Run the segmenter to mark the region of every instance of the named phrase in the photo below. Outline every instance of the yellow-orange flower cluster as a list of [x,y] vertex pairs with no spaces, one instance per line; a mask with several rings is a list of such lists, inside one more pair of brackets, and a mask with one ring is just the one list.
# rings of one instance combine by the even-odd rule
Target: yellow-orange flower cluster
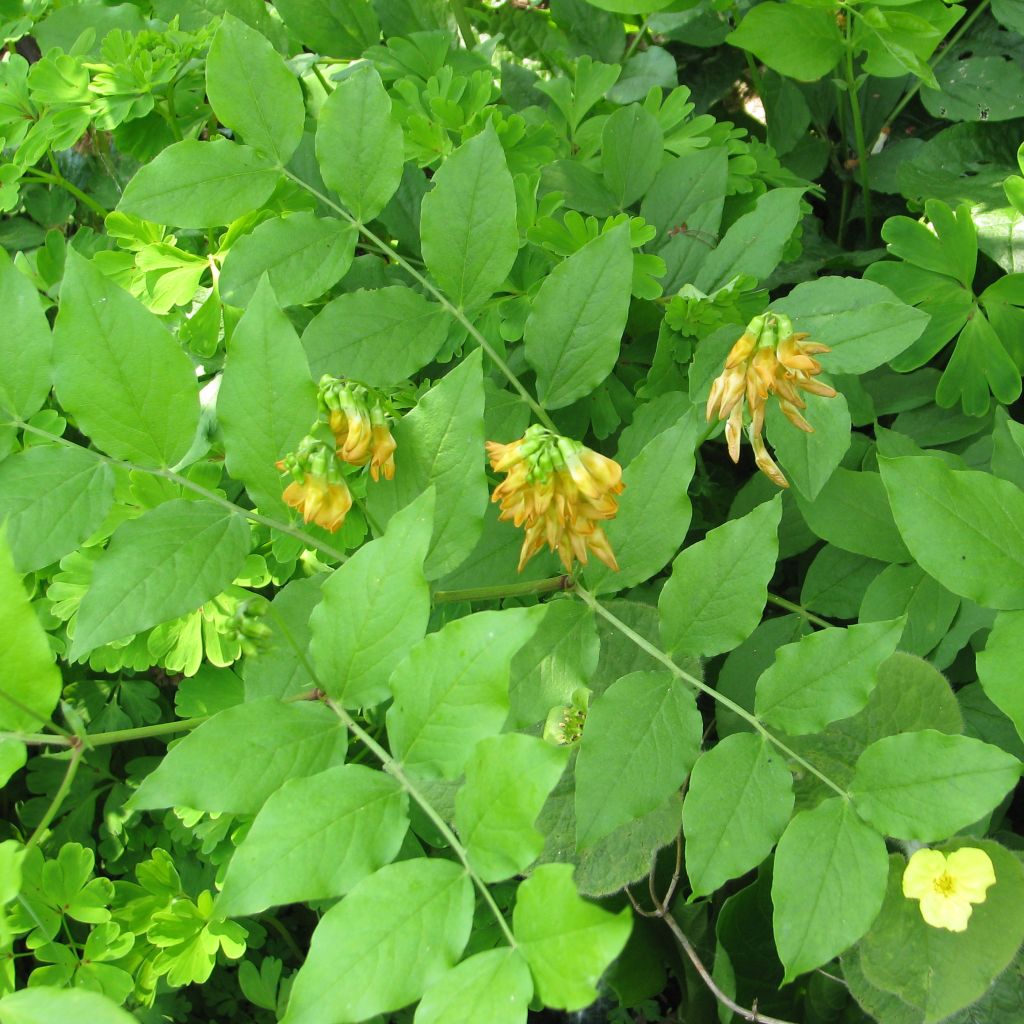
[[[382,476],[390,481],[395,475],[394,453],[397,446],[391,433],[380,395],[325,375],[320,381],[318,400],[321,418],[295,450],[276,464],[278,469],[289,472],[293,478],[281,495],[285,503],[301,512],[306,523],[313,522],[332,533],[339,529],[352,505],[352,496],[341,468],[342,463],[360,467],[369,464],[371,477],[376,481]],[[316,435],[322,431],[323,439]]]
[[780,487],[789,487],[788,481],[768,452],[763,437],[765,408],[769,397],[774,394],[784,415],[798,428],[813,433],[813,428],[799,412],[807,406],[799,392],[803,391],[826,397],[835,397],[834,388],[813,379],[823,369],[813,355],[831,351],[826,345],[805,341],[807,334],[794,332],[790,318],[769,313],[754,318],[728,354],[723,372],[713,382],[706,409],[706,419],[727,419],[726,436],[730,458],[738,463],[745,406],[750,412],[748,435],[758,468]]
[[501,503],[500,519],[525,527],[526,534],[521,550],[518,571],[545,545],[558,555],[567,572],[571,571],[574,558],[585,565],[590,552],[613,570],[619,569],[608,539],[599,523],[615,516],[618,506],[614,496],[623,490],[621,467],[615,462],[570,439],[562,437],[536,424],[519,439],[508,444],[488,442],[486,446],[492,470],[508,474],[493,492],[492,501]]

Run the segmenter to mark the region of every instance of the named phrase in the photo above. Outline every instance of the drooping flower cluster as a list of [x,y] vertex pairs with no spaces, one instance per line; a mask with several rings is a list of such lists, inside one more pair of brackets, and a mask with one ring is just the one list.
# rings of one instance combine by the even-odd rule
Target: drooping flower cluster
[[326,375],[320,379],[318,402],[321,419],[302,440],[297,449],[276,464],[278,469],[289,472],[293,479],[281,495],[285,503],[301,512],[306,523],[313,522],[332,533],[340,528],[352,504],[352,496],[342,470],[342,463],[360,467],[368,464],[373,480],[393,479],[395,471],[394,453],[397,446],[391,432],[382,397],[366,388]]
[[769,397],[774,394],[784,415],[798,428],[813,433],[813,428],[800,413],[806,406],[800,391],[833,398],[836,393],[834,389],[814,379],[823,369],[813,355],[831,351],[826,345],[805,341],[807,334],[794,332],[792,323],[788,316],[767,313],[753,319],[728,354],[723,372],[713,382],[706,409],[707,420],[728,418],[726,430],[729,454],[734,462],[738,462],[745,407],[750,412],[748,435],[758,468],[780,487],[789,487],[788,481],[768,452],[763,437],[765,408]]
[[920,910],[926,924],[958,933],[966,930],[973,910],[972,904],[985,902],[988,888],[996,882],[992,860],[983,850],[971,847],[961,847],[947,856],[938,850],[920,849],[912,855],[905,868],[902,880],[903,896],[920,901]]
[[508,444],[488,442],[486,446],[492,470],[508,474],[493,492],[492,501],[501,503],[500,519],[525,527],[526,534],[521,551],[518,571],[545,545],[558,554],[567,572],[571,571],[574,559],[586,565],[589,552],[614,570],[619,569],[610,544],[599,522],[613,518],[618,508],[614,495],[623,491],[621,468],[616,462],[589,449],[578,442],[556,434],[539,425],[534,425],[519,439]]

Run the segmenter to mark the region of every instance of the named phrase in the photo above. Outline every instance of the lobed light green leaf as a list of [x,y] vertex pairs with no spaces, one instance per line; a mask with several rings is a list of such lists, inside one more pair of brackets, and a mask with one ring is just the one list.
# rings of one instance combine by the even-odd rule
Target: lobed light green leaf
[[659,807],[683,784],[700,750],[703,725],[692,690],[672,674],[664,671],[634,672],[617,680],[591,705],[585,724],[575,773],[576,783],[575,811],[578,850],[585,850],[620,826]]
[[359,549],[346,563],[332,573],[322,589],[323,597],[309,619],[312,636],[311,650],[319,678],[327,693],[348,708],[375,705],[390,696],[389,676],[409,648],[423,637],[430,611],[429,589],[422,570],[429,540],[434,508],[434,492],[428,491],[393,518],[383,536]]
[[199,420],[198,385],[189,359],[157,317],[97,270],[93,264],[71,251],[68,258],[54,334],[54,384],[62,407],[75,417],[79,429],[107,454],[151,466],[173,466],[189,451]]
[[282,703],[272,696],[230,707],[203,723],[172,747],[157,767],[144,780],[128,803],[135,810],[181,806],[214,813],[257,814],[265,803],[287,780],[312,776],[344,761],[347,745],[347,731],[336,715],[322,704],[307,702]]
[[745,516],[731,520],[708,532],[702,540],[684,550],[673,562],[672,573],[659,598],[661,636],[667,652],[685,656],[712,656],[733,649],[750,635],[759,622],[767,599],[767,585],[773,574],[778,556],[778,528],[782,513],[781,499],[777,497],[756,507]]
[[192,611],[225,589],[240,571],[250,548],[250,530],[244,518],[208,500],[174,499],[118,526],[108,547],[96,564],[91,584],[81,603],[69,657],[76,660],[104,643],[139,632]]
[[440,980],[458,960],[469,938],[473,915],[473,888],[461,865],[445,859],[421,857],[385,866],[358,884],[343,900],[326,912],[315,929],[307,959],[297,973],[283,1024],[350,1024],[409,1005]]

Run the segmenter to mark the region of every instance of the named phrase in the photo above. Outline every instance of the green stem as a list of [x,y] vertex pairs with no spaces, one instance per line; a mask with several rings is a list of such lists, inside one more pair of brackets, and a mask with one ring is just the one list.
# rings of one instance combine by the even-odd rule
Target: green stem
[[363,235],[383,251],[389,253],[393,262],[397,265],[433,296],[446,312],[461,324],[513,387],[521,399],[534,413],[542,424],[557,433],[557,428],[545,409],[537,402],[490,343],[460,308],[453,305],[443,293],[423,274],[389,245],[341,206],[288,170],[282,169],[286,176],[319,200],[356,228]]
[[582,587],[576,586],[575,591],[593,611],[676,676],[701,692],[706,694],[741,718],[791,760],[799,764],[816,777],[843,799],[849,799],[847,792],[781,741],[764,726],[757,717],[732,700],[681,668],[666,654],[628,626],[600,604],[595,597]]
[[[930,62],[932,72],[954,50],[957,44],[978,18],[989,6],[991,0],[981,0],[975,10],[967,17],[941,50],[933,58]],[[910,101],[917,95],[923,84],[922,79],[917,78],[914,84],[897,104],[887,119],[886,125],[891,126]]]
[[632,39],[623,56],[622,61],[624,63],[633,55],[646,33],[652,14],[648,14],[641,23],[636,33]]
[[84,752],[81,747],[77,747],[72,751],[68,767],[60,785],[44,815],[25,844],[26,850],[31,848],[39,842],[53,820],[70,791]]
[[451,0],[451,7],[466,49],[473,49],[477,44],[477,38],[471,21],[466,10],[464,0]]
[[565,574],[555,577],[537,581],[527,581],[494,586],[446,591],[436,591],[433,596],[433,604],[448,603],[463,601],[490,601],[513,597],[530,596],[572,589],[574,585],[573,577]]
[[333,89],[328,81],[319,68],[318,62],[313,62],[312,69],[315,76],[328,96],[332,93]]
[[832,628],[833,624],[809,611],[804,608],[800,605],[782,597],[769,593],[767,597],[768,602],[802,617],[809,622],[824,628]]
[[47,172],[37,168],[32,168],[26,173],[37,180],[54,184],[62,188],[81,202],[99,217],[104,220],[108,215],[108,211],[94,199],[65,178],[59,172],[53,173]]
[[[502,913],[486,885],[470,865],[466,849],[444,819],[408,777],[399,762],[350,716],[347,711],[330,698],[326,698],[325,702],[338,717],[352,735],[377,758],[385,772],[393,777],[412,799],[417,803],[458,857],[470,879],[491,911],[508,944],[513,948],[517,948],[517,943]],[[270,611],[317,691],[327,692],[306,652],[300,647],[287,625],[271,606]]]
[[869,177],[868,160],[869,155],[864,134],[862,115],[854,66],[853,46],[850,34],[852,20],[848,18],[844,67],[853,125],[858,161],[858,171],[864,207],[864,216],[866,240],[870,243],[873,235],[872,208]]
[[346,562],[348,555],[298,528],[245,508],[169,469],[148,467],[113,458],[28,423],[12,415],[9,423],[19,428],[66,447],[82,451],[97,460],[125,470],[139,472],[166,479],[252,521],[290,536],[340,562]]
[[[759,98],[764,102],[765,93],[763,77],[753,57],[750,52],[745,50],[744,53],[746,60],[748,70],[750,74],[752,83]],[[767,122],[767,108],[765,112]]]
[[260,919],[261,923],[269,924],[282,940],[288,948],[295,959],[300,963],[304,961],[305,955],[296,942],[286,927],[272,914],[263,914]]

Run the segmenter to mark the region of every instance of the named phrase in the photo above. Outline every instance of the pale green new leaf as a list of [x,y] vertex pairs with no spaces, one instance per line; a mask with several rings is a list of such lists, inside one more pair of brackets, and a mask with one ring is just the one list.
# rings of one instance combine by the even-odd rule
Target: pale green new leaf
[[15,454],[0,464],[0,523],[6,522],[6,535],[18,572],[27,572],[43,568],[72,551],[101,525],[114,499],[114,474],[106,463],[79,448],[34,446]]
[[269,281],[264,277],[228,343],[226,360],[217,401],[217,416],[224,443],[226,465],[231,476],[244,483],[251,498],[261,509],[284,513],[281,493],[287,482],[274,464],[295,448],[317,417],[316,390],[308,371],[303,348],[288,318],[281,312]]
[[1021,656],[1024,651],[1024,612],[1001,612],[996,618],[983,650],[977,654],[976,663],[978,679],[988,697],[1013,723],[1018,733],[1024,739],[1024,689],[1020,677]]
[[879,830],[894,837],[928,842],[944,839],[990,813],[1015,786],[1021,774],[1021,764],[1016,757],[997,747],[966,736],[950,735],[929,729],[885,737],[871,744],[860,754],[849,790],[858,813]]
[[851,716],[863,708],[876,684],[878,668],[895,650],[905,623],[904,617],[896,620],[856,625],[846,628],[830,627],[805,636],[798,643],[785,645],[777,651],[774,664],[761,675],[757,682],[755,697],[755,711],[762,720],[793,735],[818,732],[833,721]]
[[298,146],[303,134],[305,111],[301,86],[280,55],[263,35],[230,13],[225,13],[211,44],[206,65],[206,88],[209,101],[219,121],[240,135],[245,142],[261,153],[272,157],[284,166]]
[[531,969],[537,994],[547,1007],[572,1011],[583,1009],[597,998],[597,984],[602,974],[623,949],[631,931],[631,919],[628,907],[615,915],[579,898],[573,882],[573,866],[565,864],[547,864],[539,867],[519,886],[513,917],[514,936]]
[[442,307],[403,285],[345,293],[327,303],[305,328],[302,338],[315,377],[325,373],[353,378],[371,386],[384,387],[400,383],[410,377],[435,357],[447,338],[450,320]]
[[433,491],[428,491],[392,519],[384,535],[360,548],[346,563],[336,570],[323,586],[323,598],[311,616],[312,653],[319,680],[326,692],[347,707],[369,706],[385,700],[391,694],[388,678],[408,649],[425,635],[430,606],[429,589],[422,569],[429,542],[434,506]]
[[446,159],[433,178],[433,188],[423,199],[421,211],[422,252],[427,268],[442,289],[457,306],[466,308],[478,305],[490,297],[503,282],[511,269],[518,250],[515,190],[502,147],[489,122],[487,128],[472,138]]
[[316,155],[324,182],[336,192],[353,216],[365,223],[376,217],[395,193],[401,183],[404,161],[404,142],[402,128],[392,116],[391,102],[378,74],[372,65],[365,65],[338,83],[323,105],[316,134]]
[[257,814],[269,797],[289,779],[311,776],[344,762],[347,746],[347,731],[336,715],[320,703],[305,702],[284,703],[269,697],[230,707],[206,721],[172,747],[154,771],[146,777],[128,804],[135,810],[182,806],[213,813]]
[[61,675],[57,667],[45,633],[32,608],[20,578],[15,570],[7,543],[0,528],[0,662],[4,666],[0,681],[0,729],[16,732],[39,732],[41,726],[48,722],[61,694]]
[[694,451],[698,429],[697,418],[691,413],[682,417],[647,443],[638,455],[623,470],[624,493],[619,497],[619,511],[613,519],[602,524],[619,564],[619,571],[613,571],[597,560],[589,563],[586,572],[586,584],[595,593],[609,593],[636,585],[652,577],[666,565],[681,544],[689,527],[692,509],[688,491],[694,468]]
[[274,905],[339,897],[395,857],[408,828],[408,798],[396,781],[384,773],[356,764],[335,766],[315,775],[291,779],[269,797],[230,861],[216,910],[227,917],[253,914]]
[[192,611],[225,589],[240,571],[249,552],[250,531],[245,519],[211,501],[174,499],[122,524],[115,532],[108,547],[96,564],[91,584],[81,603],[69,657],[76,660],[100,645],[139,632]]
[[766,858],[788,824],[794,803],[792,775],[764,737],[750,733],[736,733],[728,736],[698,758],[693,767],[683,807],[686,870],[694,897],[710,895],[729,880],[744,874]]
[[560,778],[569,754],[568,747],[558,747],[533,736],[510,733],[483,739],[477,744],[465,768],[466,781],[455,797],[455,824],[468,853],[471,866],[485,882],[497,882],[520,873],[532,863],[544,847],[544,836],[533,826],[548,795]]
[[259,154],[252,148],[220,139],[207,142],[187,140],[170,145],[140,169],[128,183],[118,205],[118,210],[156,223],[187,228],[205,228],[226,225],[261,206],[272,194],[281,175],[276,159]]
[[425,993],[415,1013],[414,1024],[466,1024],[470,1021],[485,1021],[489,1024],[525,1024],[530,1000],[533,994],[533,985],[528,965],[520,953],[508,946],[479,952],[463,961],[444,975]]
[[61,289],[61,303],[54,331],[54,383],[62,407],[74,417],[78,428],[108,454],[150,466],[173,466],[189,451],[199,420],[198,386],[191,362],[158,318],[71,249]]
[[488,494],[483,455],[484,432],[483,427],[484,398],[481,353],[478,348],[420,398],[415,408],[391,430],[397,443],[395,480],[368,484],[368,508],[373,522],[383,525],[433,484],[437,492],[433,535],[424,570],[428,580],[435,580],[458,566],[474,547],[481,533]]
[[51,385],[51,355],[52,341],[49,327],[36,289],[27,276],[16,269],[6,251],[0,247],[0,307],[4,312],[5,329],[0,336],[0,366],[4,367],[0,379],[0,412],[26,418],[32,415],[43,405]]
[[950,591],[991,609],[1024,609],[1024,493],[1015,485],[984,472],[951,470],[939,459],[928,457],[879,458],[881,473],[900,534],[918,564]]
[[662,639],[668,652],[680,655],[709,657],[733,649],[750,635],[759,622],[767,599],[767,585],[773,574],[778,556],[778,528],[782,512],[781,499],[777,497],[757,506],[745,516],[731,520],[708,532],[702,540],[684,550],[673,562],[672,574],[662,591],[659,601]]
[[774,936],[787,981],[822,965],[852,945],[867,931],[883,903],[888,873],[888,860],[883,837],[860,821],[848,801],[831,797],[811,810],[803,811],[794,817],[780,839],[775,857],[772,890]]
[[462,773],[477,741],[499,733],[509,710],[508,684],[511,658],[535,632],[543,615],[543,609],[510,608],[500,611],[479,612],[453,621],[421,640],[395,668],[389,683],[395,700],[387,713],[387,731],[392,753],[410,772],[430,778],[456,778]]
[[400,1008],[416,1000],[457,962],[470,935],[474,903],[472,886],[461,865],[445,859],[420,857],[386,866],[359,883],[343,900],[325,913],[314,931],[308,957],[296,976],[283,1024],[349,1024]]
[[592,240],[552,270],[544,280],[534,300],[525,326],[524,345],[526,359],[537,374],[538,396],[543,405],[552,409],[563,407],[588,394],[611,372],[617,360],[630,303],[633,264],[628,224],[622,224]]
[[282,306],[299,305],[318,298],[346,274],[352,262],[357,234],[354,227],[334,218],[320,218],[307,210],[265,221],[233,243],[224,261],[219,282],[220,293],[225,302],[242,308],[248,304],[263,274],[267,273],[275,295]]
[[692,689],[666,671],[632,672],[616,681],[590,706],[575,771],[576,791],[577,850],[586,849],[622,825],[661,806],[684,782],[700,750],[703,726]]

